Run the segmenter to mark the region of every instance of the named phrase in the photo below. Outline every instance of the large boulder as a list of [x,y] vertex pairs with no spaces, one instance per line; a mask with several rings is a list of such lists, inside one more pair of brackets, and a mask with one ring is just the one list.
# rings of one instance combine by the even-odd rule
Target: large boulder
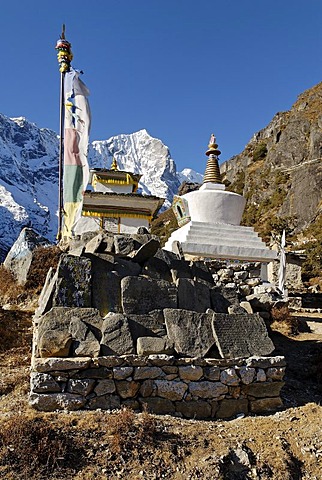
[[110,312],[105,318],[102,327],[101,349],[102,355],[119,355],[134,354],[135,352],[134,344],[129,325],[128,319],[124,315]]
[[82,257],[78,257],[71,255],[63,254],[60,259],[57,271],[56,289],[53,298],[53,307],[91,307],[91,296],[92,292],[91,285],[91,262],[88,258]]
[[213,335],[215,339],[217,347],[222,358],[227,358],[250,357],[254,355],[268,355],[273,352],[275,347],[268,335],[267,329],[264,320],[257,314],[228,314],[214,313],[212,322]]
[[4,266],[14,275],[18,283],[23,284],[27,281],[28,275],[33,259],[33,252],[40,247],[48,247],[52,245],[48,240],[30,228],[24,228],[21,232],[18,238],[9,251],[4,262]]
[[53,308],[39,319],[37,334],[35,337],[36,348],[40,357],[66,357],[74,355],[83,356],[97,356],[100,350],[99,343],[103,320],[96,309],[88,308],[75,308],[58,307]]
[[168,338],[174,345],[175,351],[180,355],[191,357],[205,357],[215,343],[215,340],[212,331],[212,314],[200,313],[186,310],[174,309],[164,309],[164,315]]
[[173,308],[177,308],[177,294],[176,287],[170,283],[163,280],[155,280],[150,278],[140,277],[124,277],[121,282],[121,289],[122,305],[124,314],[145,314],[156,309]]

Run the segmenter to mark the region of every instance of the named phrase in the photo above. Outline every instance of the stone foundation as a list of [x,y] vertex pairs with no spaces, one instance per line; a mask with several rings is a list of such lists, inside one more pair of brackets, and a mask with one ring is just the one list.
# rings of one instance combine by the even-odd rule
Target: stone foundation
[[245,359],[176,358],[168,355],[152,355],[145,357],[133,355],[118,356],[65,358],[34,358],[32,368],[30,402],[33,407],[41,411],[93,409],[113,410],[125,406],[140,412],[147,404],[148,411],[159,414],[169,414],[186,418],[210,419],[215,418],[231,418],[240,414],[259,413],[274,411],[282,406],[280,391],[284,384],[283,379],[285,368],[285,357],[252,357]]

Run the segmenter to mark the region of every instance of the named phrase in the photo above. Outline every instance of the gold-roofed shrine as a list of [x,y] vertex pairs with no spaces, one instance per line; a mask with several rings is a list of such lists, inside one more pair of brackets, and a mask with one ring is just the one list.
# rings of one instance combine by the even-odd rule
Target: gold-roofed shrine
[[135,233],[138,227],[142,226],[149,228],[151,221],[162,206],[164,199],[151,195],[143,195],[137,192],[140,179],[142,175],[130,172],[119,170],[117,164],[116,159],[114,158],[110,169],[95,168],[90,170],[89,185],[92,185],[92,190],[85,190],[83,202],[82,217],[76,227],[76,234],[102,229],[116,233]]

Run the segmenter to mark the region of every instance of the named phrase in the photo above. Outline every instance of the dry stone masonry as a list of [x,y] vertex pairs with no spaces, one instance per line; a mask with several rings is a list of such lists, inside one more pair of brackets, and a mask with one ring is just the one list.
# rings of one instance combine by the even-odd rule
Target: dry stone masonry
[[30,402],[36,409],[48,411],[59,409],[113,409],[125,405],[140,411],[146,403],[150,411],[177,415],[189,418],[227,418],[240,414],[255,413],[273,410],[281,406],[280,391],[283,385],[285,362],[284,357],[272,357],[274,346],[268,335],[264,319],[279,300],[274,292],[265,290],[259,295],[255,289],[261,287],[258,264],[188,261],[183,260],[173,253],[161,249],[158,239],[139,228],[137,235],[87,234],[72,241],[62,255],[56,272],[49,271],[34,319],[34,334]]

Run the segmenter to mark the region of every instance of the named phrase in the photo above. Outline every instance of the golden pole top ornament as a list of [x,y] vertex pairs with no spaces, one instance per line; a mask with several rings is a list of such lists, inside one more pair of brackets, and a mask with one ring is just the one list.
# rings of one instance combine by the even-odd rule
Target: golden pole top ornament
[[73,58],[73,55],[71,49],[71,44],[65,38],[65,25],[63,24],[62,28],[62,32],[59,40],[57,41],[55,49],[58,51],[57,56],[58,62],[60,67],[59,69],[61,73],[65,73],[69,71],[70,70],[71,62]]

